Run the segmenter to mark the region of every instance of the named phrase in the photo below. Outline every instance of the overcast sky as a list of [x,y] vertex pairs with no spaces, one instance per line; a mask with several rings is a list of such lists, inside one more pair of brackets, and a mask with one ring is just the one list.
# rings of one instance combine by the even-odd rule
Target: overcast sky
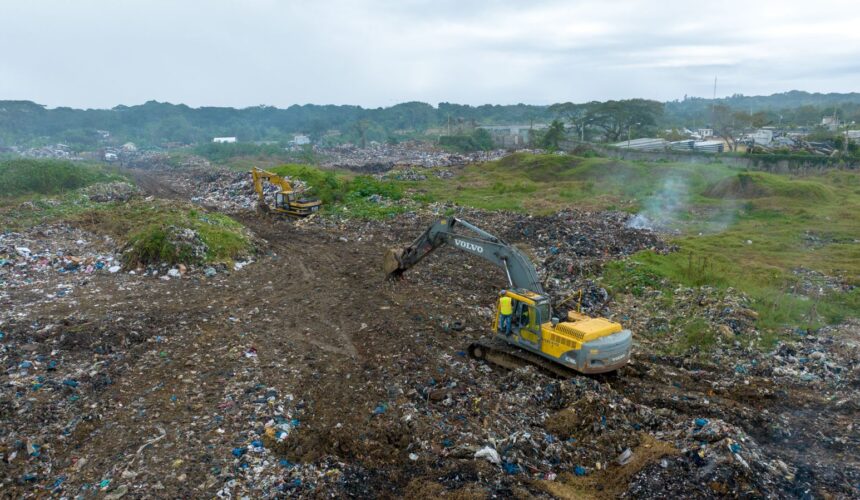
[[50,106],[94,107],[139,104],[152,99],[196,106],[210,105],[243,107],[263,104],[281,107],[303,103],[385,106],[410,100],[483,104],[578,102],[637,97],[670,100],[689,95],[711,97],[716,74],[718,96],[767,94],[795,89],[822,92],[860,91],[860,0],[776,1],[582,1],[538,0],[506,1],[432,0],[423,1],[151,0],[0,0],[0,99],[26,99]]

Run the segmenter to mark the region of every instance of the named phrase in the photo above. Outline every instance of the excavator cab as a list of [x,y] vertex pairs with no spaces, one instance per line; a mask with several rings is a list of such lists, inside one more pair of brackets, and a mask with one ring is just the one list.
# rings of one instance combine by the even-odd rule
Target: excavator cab
[[[524,290],[513,291],[506,290],[503,296],[511,297],[513,311],[511,321],[511,334],[515,342],[534,348],[539,348],[541,340],[541,315],[548,315],[548,304],[544,303],[546,299],[535,301],[536,295]],[[497,302],[496,311],[495,329],[499,332],[499,321],[500,315],[499,302]]]

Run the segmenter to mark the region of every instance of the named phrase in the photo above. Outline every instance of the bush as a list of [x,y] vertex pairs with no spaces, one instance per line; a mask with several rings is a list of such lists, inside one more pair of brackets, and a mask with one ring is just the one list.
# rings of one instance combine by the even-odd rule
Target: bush
[[97,166],[58,160],[17,159],[0,162],[0,177],[3,181],[0,187],[0,196],[14,196],[30,194],[43,194],[50,195],[59,194],[81,188],[99,182],[122,179],[119,175],[110,174]]
[[401,199],[403,195],[402,188],[394,182],[377,180],[373,177],[361,175],[350,179],[330,171],[326,171],[312,166],[293,164],[287,164],[270,169],[275,173],[284,176],[301,180],[308,185],[308,194],[319,198],[327,206],[376,195],[395,200]]
[[478,128],[468,135],[463,135],[441,136],[439,140],[441,146],[463,152],[486,151],[493,149],[494,145],[493,139],[487,130]]

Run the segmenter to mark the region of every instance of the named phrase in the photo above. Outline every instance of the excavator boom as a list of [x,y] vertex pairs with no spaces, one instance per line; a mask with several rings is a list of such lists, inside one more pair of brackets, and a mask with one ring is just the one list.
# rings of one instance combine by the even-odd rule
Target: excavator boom
[[[537,273],[531,262],[520,250],[497,237],[461,219],[452,217],[437,221],[407,247],[401,250],[389,249],[384,260],[384,269],[390,276],[398,277],[442,245],[448,244],[484,259],[504,269],[510,287],[524,289],[543,295],[544,292]],[[471,235],[457,229],[462,228],[471,232]]]

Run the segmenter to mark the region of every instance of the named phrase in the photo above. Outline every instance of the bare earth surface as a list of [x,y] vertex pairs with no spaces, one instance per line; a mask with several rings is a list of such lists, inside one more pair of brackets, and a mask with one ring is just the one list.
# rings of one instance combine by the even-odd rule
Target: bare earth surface
[[[412,240],[429,220],[401,216],[391,224],[271,221],[249,214],[238,219],[266,242],[255,263],[207,278],[201,271],[168,281],[121,272],[58,277],[8,290],[3,299],[3,372],[0,496],[219,497],[367,497],[496,496],[585,498],[627,496],[855,497],[860,494],[858,325],[851,322],[808,339],[825,358],[840,361],[840,376],[810,382],[781,374],[782,359],[807,355],[791,346],[765,355],[741,352],[695,363],[657,354],[646,344],[638,343],[633,364],[614,376],[559,379],[529,368],[505,372],[466,357],[468,343],[488,334],[489,307],[504,279],[500,270],[446,248],[395,283],[385,281],[379,268],[385,248]],[[612,313],[641,330],[648,320],[631,298],[619,298]],[[44,295],[62,279],[74,282],[72,292],[46,300]],[[150,178],[143,186],[158,196],[184,196]],[[498,463],[474,455],[487,445],[499,454]],[[451,330],[453,321],[465,321],[464,331]]]

